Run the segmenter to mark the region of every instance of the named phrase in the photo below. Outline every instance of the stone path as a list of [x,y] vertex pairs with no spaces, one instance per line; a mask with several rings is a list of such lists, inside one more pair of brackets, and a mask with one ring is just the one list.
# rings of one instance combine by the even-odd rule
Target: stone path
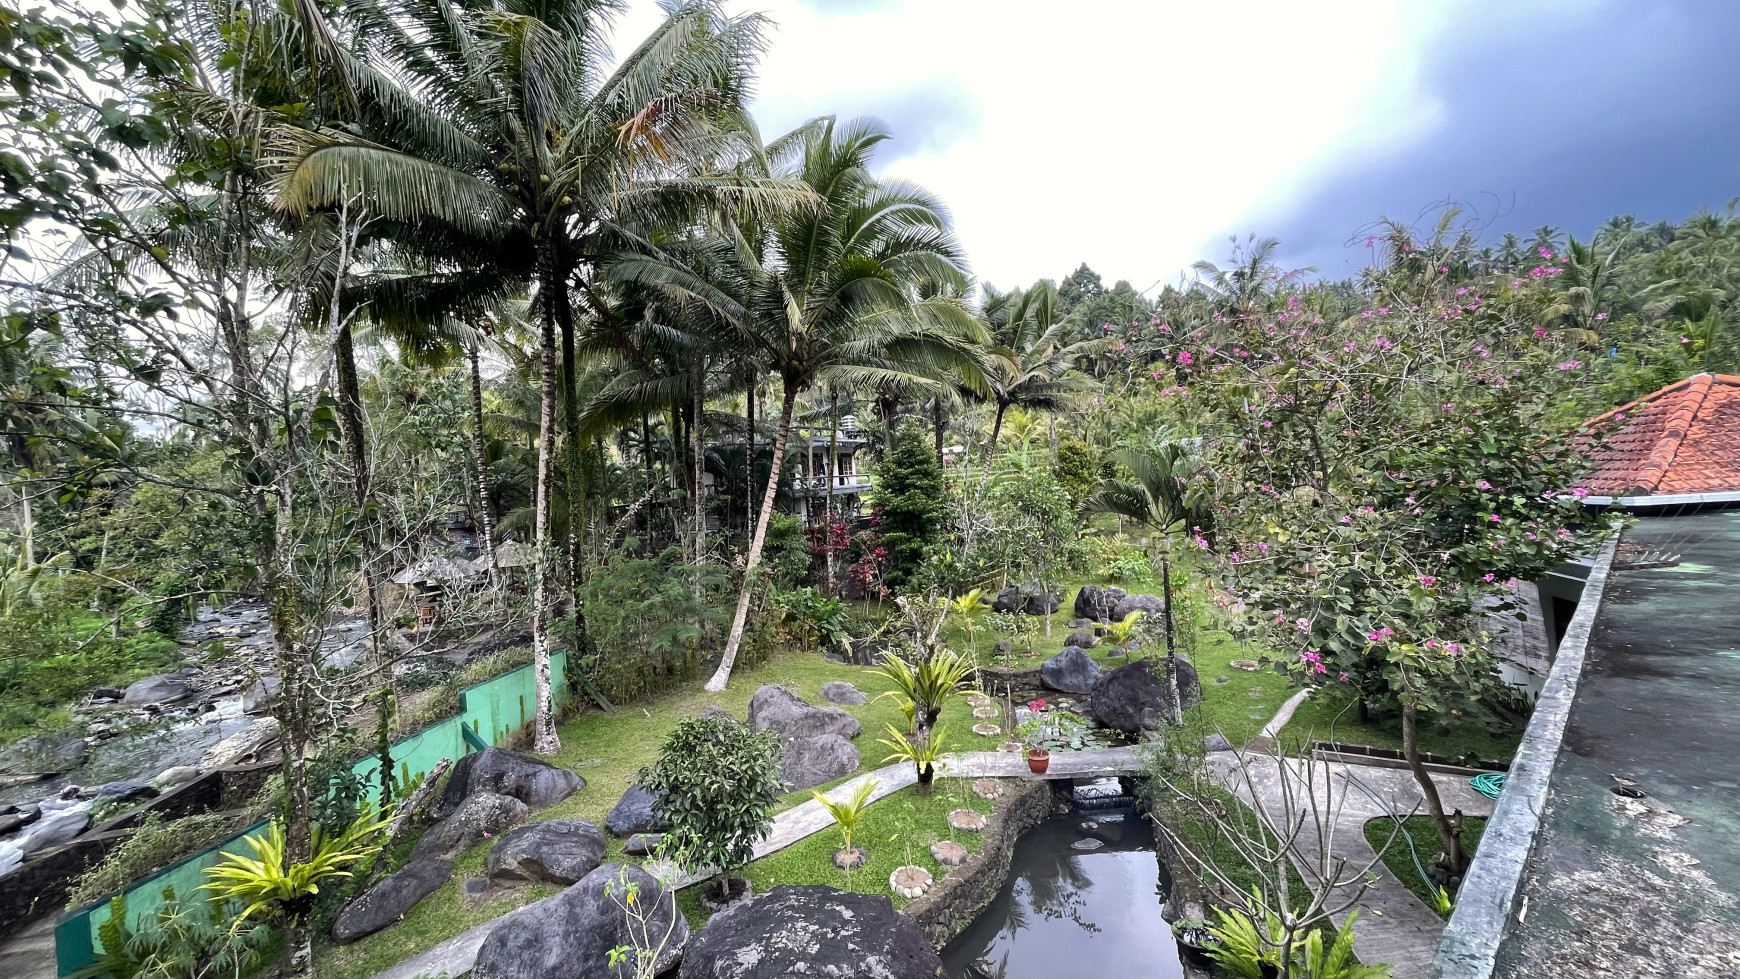
[[[1367,820],[1388,815],[1413,815],[1426,813],[1418,785],[1408,770],[1328,761],[1316,761],[1314,785],[1306,787],[1306,762],[1291,758],[1282,766],[1267,754],[1245,754],[1244,763],[1250,774],[1249,785],[1232,771],[1238,759],[1229,752],[1210,756],[1227,785],[1250,803],[1253,789],[1267,811],[1279,814],[1283,791],[1289,789],[1300,798],[1310,791],[1330,828],[1331,853],[1345,862],[1345,874],[1374,862],[1377,855],[1362,831]],[[1393,979],[1425,979],[1446,922],[1377,864],[1373,868],[1378,880],[1367,887],[1355,905],[1361,913],[1355,923],[1356,951],[1363,962],[1391,964]],[[1432,775],[1446,811],[1460,810],[1467,816],[1490,816],[1494,802],[1474,791],[1464,776],[1437,774]],[[1316,867],[1320,856],[1317,834],[1308,821],[1298,845],[1301,861]],[[1437,850],[1434,843],[1425,844],[1422,862]],[[1396,845],[1405,849],[1406,841],[1398,838]]]

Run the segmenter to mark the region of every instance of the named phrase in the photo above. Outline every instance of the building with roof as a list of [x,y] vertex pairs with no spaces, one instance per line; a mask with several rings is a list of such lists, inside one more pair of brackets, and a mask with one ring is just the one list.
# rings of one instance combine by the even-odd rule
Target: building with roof
[[1549,975],[1726,979],[1740,974],[1740,697],[1740,377],[1700,373],[1590,421],[1585,429],[1601,434],[1591,446],[1590,505],[1624,508],[1637,516],[1593,561],[1501,794],[1459,893],[1430,975],[1435,979],[1532,979]]
[[1594,468],[1584,483],[1595,505],[1616,504],[1631,508],[1696,505],[1740,501],[1740,376],[1705,373],[1694,375],[1589,421],[1584,428],[1601,438],[1590,450]]

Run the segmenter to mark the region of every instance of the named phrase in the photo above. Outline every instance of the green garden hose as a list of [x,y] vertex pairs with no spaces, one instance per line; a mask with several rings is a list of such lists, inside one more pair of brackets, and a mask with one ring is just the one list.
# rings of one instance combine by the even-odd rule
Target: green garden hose
[[1493,772],[1474,776],[1469,783],[1474,790],[1487,797],[1496,800],[1499,796],[1506,781],[1506,773]]

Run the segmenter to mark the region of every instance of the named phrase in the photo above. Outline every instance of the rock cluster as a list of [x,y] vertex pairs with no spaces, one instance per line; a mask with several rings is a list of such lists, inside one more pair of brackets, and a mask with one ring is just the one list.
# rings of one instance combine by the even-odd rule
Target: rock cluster
[[758,689],[752,697],[748,712],[748,724],[752,731],[773,731],[785,744],[781,767],[781,778],[792,791],[810,788],[849,774],[859,767],[861,760],[858,750],[850,742],[861,733],[861,725],[851,714],[837,707],[812,705],[781,686],[767,685]]

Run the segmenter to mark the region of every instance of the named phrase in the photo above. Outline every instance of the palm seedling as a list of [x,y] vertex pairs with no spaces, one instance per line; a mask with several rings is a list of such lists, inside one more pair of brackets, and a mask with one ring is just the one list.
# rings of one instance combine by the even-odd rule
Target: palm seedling
[[989,606],[983,602],[984,589],[975,588],[950,600],[948,608],[949,613],[959,618],[969,634],[969,643],[975,662],[977,657],[976,636],[978,627],[989,610]]
[[863,861],[861,851],[854,852],[853,837],[867,810],[872,795],[879,783],[872,779],[866,779],[847,799],[835,801],[819,791],[812,790],[812,795],[831,815],[839,828],[843,845],[836,855],[836,863],[847,873],[847,889],[850,890],[850,873],[852,868]]
[[929,656],[913,662],[891,653],[885,654],[879,671],[894,684],[895,689],[881,696],[899,696],[912,706],[913,730],[920,739],[927,738],[948,699],[956,695],[973,670],[974,662],[949,649],[938,649]]
[[945,727],[939,724],[928,739],[910,740],[892,725],[886,725],[891,739],[879,739],[879,743],[889,746],[892,753],[883,759],[884,763],[901,760],[914,762],[917,772],[917,790],[923,795],[931,792],[935,776],[935,765],[942,755]]
[[1107,637],[1114,643],[1114,649],[1129,659],[1129,645],[1136,637],[1140,629],[1141,620],[1145,617],[1145,612],[1139,609],[1130,611],[1122,620],[1106,625]]

